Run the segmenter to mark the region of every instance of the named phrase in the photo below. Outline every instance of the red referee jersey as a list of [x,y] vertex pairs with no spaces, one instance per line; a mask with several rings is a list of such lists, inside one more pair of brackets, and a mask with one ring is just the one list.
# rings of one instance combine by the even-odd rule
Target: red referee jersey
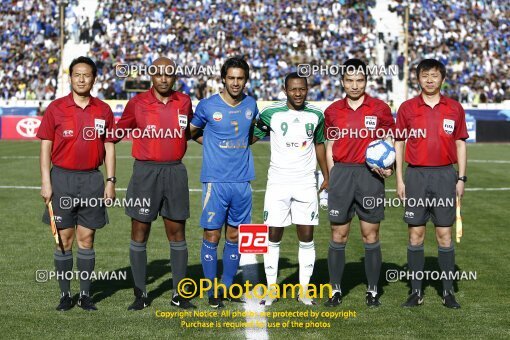
[[[395,124],[390,107],[382,101],[365,94],[363,102],[355,111],[349,105],[346,98],[337,101],[331,104],[325,111],[325,133],[327,139],[335,139],[333,147],[333,162],[356,163],[360,164],[365,162],[365,155],[368,145],[379,136],[383,135],[391,129],[394,133]],[[334,134],[331,131],[337,130]]]
[[[421,95],[403,102],[397,113],[397,131],[406,133],[403,135],[408,137],[406,144],[405,161],[409,164],[416,166],[443,166],[457,163],[457,157],[456,140],[464,140],[469,137],[466,126],[464,109],[459,102],[441,95],[439,103],[432,108],[425,103]],[[405,140],[402,138],[397,138],[397,140]],[[419,129],[423,134],[418,134]]]
[[113,141],[105,137],[105,131],[115,127],[114,117],[111,108],[104,102],[91,96],[87,106],[83,109],[74,102],[72,92],[68,95],[54,101],[47,107],[36,136],[43,140],[49,140],[53,141],[51,157],[52,164],[70,170],[90,170],[98,168],[104,162],[105,152],[104,143]]
[[149,161],[168,162],[181,160],[184,156],[187,146],[186,132],[193,115],[190,96],[173,90],[166,105],[156,98],[153,87],[148,91],[137,95],[128,102],[120,119],[117,124],[117,129],[127,130],[131,129],[133,138],[132,155],[136,160]]

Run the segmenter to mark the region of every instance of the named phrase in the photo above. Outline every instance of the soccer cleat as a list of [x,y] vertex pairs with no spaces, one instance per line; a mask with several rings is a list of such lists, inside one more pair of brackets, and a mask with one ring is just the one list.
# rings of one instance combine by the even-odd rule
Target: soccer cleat
[[379,300],[379,298],[377,292],[367,291],[366,296],[366,305],[369,307],[377,307],[381,305],[382,304]]
[[338,291],[334,293],[332,297],[327,300],[324,304],[324,306],[329,307],[335,307],[341,304],[342,302],[342,296],[341,292],[338,292]]
[[141,310],[149,306],[148,300],[147,298],[147,294],[141,291],[139,288],[135,287],[134,290],[135,295],[135,299],[133,303],[128,307],[128,310]]
[[314,306],[318,304],[312,299],[307,297],[302,298],[300,297],[299,297],[298,296],[297,301],[309,306]]
[[223,308],[225,307],[221,299],[222,298],[216,298],[212,296],[210,297],[209,298],[209,303],[210,307],[217,309]]
[[260,305],[269,306],[270,306],[274,303],[279,301],[279,299],[278,298],[274,298],[274,299],[269,297],[264,300],[262,300],[260,301]]
[[442,302],[445,307],[453,309],[458,309],[461,307],[459,303],[456,300],[454,294],[450,291],[445,293],[447,294],[443,296]]
[[191,303],[188,299],[181,297],[178,293],[174,294],[171,301],[171,305],[184,309],[194,309],[197,307]]
[[61,311],[65,311],[70,310],[73,306],[73,302],[70,296],[70,293],[62,293],[59,304],[56,308],[56,310]]
[[89,311],[96,311],[97,309],[97,308],[92,301],[92,299],[87,295],[81,295],[78,301],[78,306],[84,310]]
[[403,307],[412,307],[421,306],[423,303],[423,298],[420,291],[416,291],[409,295],[409,296],[406,301],[406,302],[401,305]]

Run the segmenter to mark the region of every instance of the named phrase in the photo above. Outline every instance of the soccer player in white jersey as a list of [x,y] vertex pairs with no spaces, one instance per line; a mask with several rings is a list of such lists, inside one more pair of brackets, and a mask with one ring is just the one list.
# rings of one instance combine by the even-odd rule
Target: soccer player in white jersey
[[[286,76],[284,90],[288,100],[278,102],[264,109],[256,126],[252,143],[270,134],[271,156],[264,206],[264,223],[269,226],[269,241],[268,252],[264,256],[264,262],[267,284],[270,290],[272,284],[276,284],[277,278],[280,244],[283,235],[284,227],[296,223],[299,242],[299,283],[303,289],[298,300],[307,305],[315,305],[314,301],[306,293],[314,269],[315,255],[313,236],[314,226],[318,225],[319,218],[315,171],[318,162],[324,178],[319,190],[327,189],[329,176],[327,169],[324,132],[324,116],[322,111],[306,102],[308,89],[307,80],[296,73],[291,73]],[[260,303],[269,306],[274,302],[270,297]]]

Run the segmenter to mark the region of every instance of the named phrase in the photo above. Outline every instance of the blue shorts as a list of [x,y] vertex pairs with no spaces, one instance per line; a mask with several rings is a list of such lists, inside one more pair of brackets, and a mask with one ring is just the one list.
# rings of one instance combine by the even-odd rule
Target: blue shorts
[[252,197],[251,186],[249,182],[233,183],[210,182],[202,184],[202,205],[203,209],[200,221],[201,227],[205,229],[220,229],[226,223],[233,227],[237,227],[241,224],[251,223]]

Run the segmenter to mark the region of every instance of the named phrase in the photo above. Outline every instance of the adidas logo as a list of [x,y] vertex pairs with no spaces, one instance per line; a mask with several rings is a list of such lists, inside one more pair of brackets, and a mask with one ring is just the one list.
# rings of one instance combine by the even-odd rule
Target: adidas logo
[[293,122],[294,123],[300,123],[299,119],[296,117]]

